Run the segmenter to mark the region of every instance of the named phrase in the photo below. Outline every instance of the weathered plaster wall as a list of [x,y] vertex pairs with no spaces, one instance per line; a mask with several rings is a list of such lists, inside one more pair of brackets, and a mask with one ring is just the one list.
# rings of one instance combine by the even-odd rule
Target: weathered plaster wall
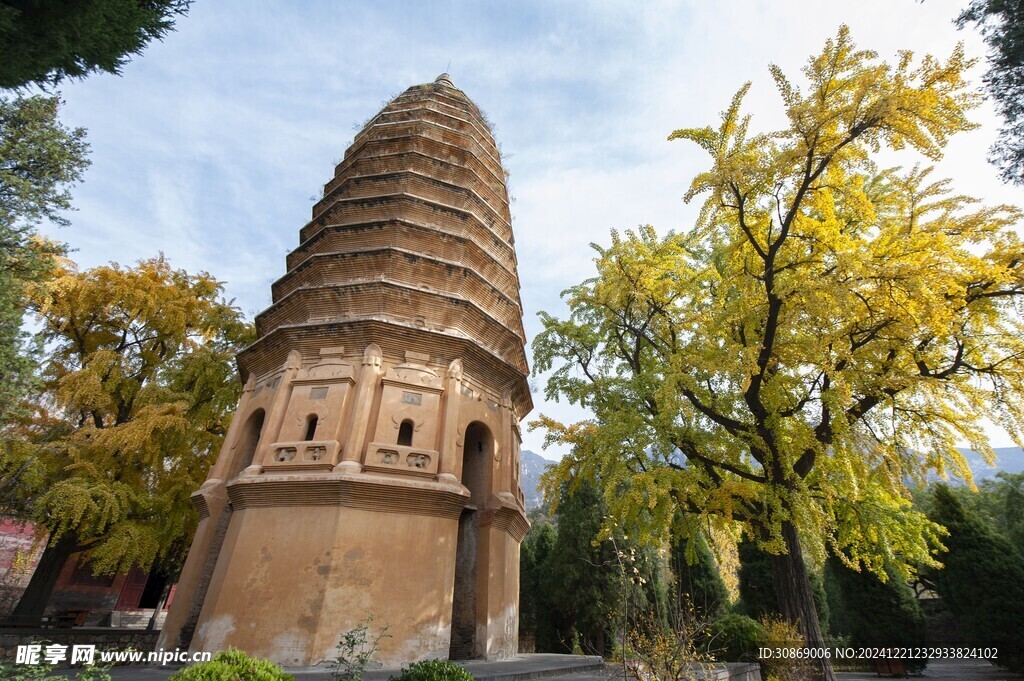
[[[214,576],[192,647],[198,650],[221,650],[229,646],[258,651],[272,660],[285,665],[311,665],[334,659],[340,634],[371,613],[376,626],[390,625],[400,635],[381,640],[380,662],[398,664],[412,658],[447,657],[451,610],[450,586],[454,577],[454,545],[457,529],[456,519],[346,509],[342,515],[335,507],[250,508],[235,512],[222,552],[223,559]],[[259,541],[245,540],[258,535]]]

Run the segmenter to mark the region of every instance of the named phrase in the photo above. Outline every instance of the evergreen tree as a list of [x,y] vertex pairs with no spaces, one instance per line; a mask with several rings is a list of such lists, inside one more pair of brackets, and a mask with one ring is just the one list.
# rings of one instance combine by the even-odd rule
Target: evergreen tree
[[961,27],[970,22],[979,26],[989,48],[989,69],[984,78],[988,92],[1004,121],[1000,139],[992,146],[992,161],[1000,167],[1004,181],[1024,185],[1024,0],[973,0],[959,18],[957,24]]
[[961,633],[970,645],[995,646],[999,649],[997,663],[1018,670],[1024,668],[1024,577],[1024,559],[1011,543],[997,534],[962,504],[946,485],[936,485],[930,518],[945,527],[950,533],[944,542],[949,551],[941,556],[944,566],[940,569],[929,569],[923,574],[951,612]]
[[[612,615],[618,611],[620,571],[612,542],[596,542],[604,517],[604,504],[594,485],[582,483],[575,486],[568,484],[564,486],[557,508],[558,530],[553,550],[545,562],[542,590],[550,594],[554,611],[547,614],[554,628],[553,633],[561,652],[571,652],[575,635],[585,651],[604,655],[615,633],[615,619]],[[543,640],[538,635],[538,647]],[[545,646],[554,641],[544,641]]]
[[700,620],[712,619],[723,614],[728,603],[728,593],[707,543],[702,537],[698,536],[694,541],[679,537],[672,543],[671,560],[671,568],[674,579],[674,588],[673,595],[677,604],[689,603],[693,606],[696,617]]
[[140,53],[149,41],[161,38],[173,28],[175,17],[186,13],[192,0],[3,0],[0,7],[0,88],[16,88],[32,83],[42,86],[53,85],[68,77],[79,78],[98,71],[118,74],[131,56]]
[[30,304],[29,289],[52,276],[65,247],[41,236],[36,229],[40,223],[49,222],[62,225],[68,222],[61,212],[70,208],[69,186],[81,179],[82,172],[88,164],[84,129],[66,129],[58,120],[59,98],[34,96],[9,99],[0,97],[0,431],[17,417],[25,417],[23,400],[35,385],[36,359],[33,355],[31,339],[22,329],[23,317]]
[[[913,647],[926,645],[926,633],[923,613],[911,588],[893,571],[888,571],[888,579],[885,583],[872,573],[852,570],[836,558],[832,557],[827,561],[825,571],[830,601],[830,626],[833,633],[849,637],[851,645],[873,647]],[[910,672],[924,668],[925,660],[908,660]]]
[[950,490],[965,507],[993,530],[1008,540],[1024,555],[1024,473],[1011,474],[1004,471],[998,473],[994,479],[987,479],[979,482],[977,492],[964,487],[951,488]]
[[1003,488],[1002,518],[1006,536],[1014,545],[1020,554],[1024,557],[1024,473],[1014,475],[1002,472],[996,476]]
[[524,635],[534,639],[536,652],[554,652],[560,649],[552,624],[551,614],[553,609],[551,595],[546,589],[551,583],[544,576],[556,542],[556,531],[552,525],[546,522],[533,525],[521,545],[520,558],[520,612],[519,627],[521,639]]
[[[739,574],[739,589],[740,599],[737,609],[757,621],[765,617],[777,617],[781,611],[772,563],[771,555],[760,549],[754,542],[744,541],[739,544],[738,550],[740,563]],[[827,634],[830,611],[823,578],[820,573],[807,568],[811,589],[822,632]]]
[[759,549],[754,542],[743,540],[738,547],[740,565],[738,574],[739,580],[739,599],[738,610],[756,620],[768,615],[777,615],[779,610],[770,557],[767,553]]
[[669,604],[668,583],[671,577],[670,565],[659,556],[663,553],[650,545],[637,545],[635,531],[620,533],[616,538],[616,544],[626,557],[622,564],[620,587],[622,612],[617,615],[616,622],[624,622],[628,630],[647,629],[654,633],[666,630],[674,618],[669,616],[682,613],[672,613]]

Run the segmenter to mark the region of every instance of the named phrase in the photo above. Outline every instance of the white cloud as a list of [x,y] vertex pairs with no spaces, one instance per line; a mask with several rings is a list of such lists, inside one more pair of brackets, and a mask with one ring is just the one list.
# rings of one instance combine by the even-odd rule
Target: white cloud
[[[686,228],[696,209],[681,200],[693,175],[708,164],[697,146],[665,139],[674,128],[712,124],[742,82],[754,81],[746,104],[760,128],[782,125],[782,110],[766,68],[773,61],[798,80],[800,68],[845,21],[858,44],[891,60],[899,48],[946,56],[960,39],[979,57],[985,49],[973,31],[957,31],[951,22],[963,4],[949,0],[862,0],[837,3],[777,2],[436,2],[235,2],[196,2],[176,30],[131,63],[122,78],[97,75],[65,87],[67,123],[89,127],[94,164],[76,193],[72,228],[60,232],[86,267],[111,260],[129,262],[164,251],[175,266],[215,273],[245,312],[254,312],[269,304],[269,284],[284,273],[284,258],[309,216],[310,204],[355,133],[352,127],[372,116],[389,97],[446,69],[494,122],[509,166],[527,330],[536,333],[535,311],[561,309],[557,293],[591,274],[590,241],[607,243],[609,231],[650,223],[662,230]],[[984,157],[998,124],[989,107],[976,113],[983,129],[954,139],[940,171],[954,176],[957,188],[993,201],[1024,203],[1021,191],[1002,186]],[[538,410],[568,418],[579,412],[538,401]],[[538,451],[542,434],[531,433],[525,445]]]

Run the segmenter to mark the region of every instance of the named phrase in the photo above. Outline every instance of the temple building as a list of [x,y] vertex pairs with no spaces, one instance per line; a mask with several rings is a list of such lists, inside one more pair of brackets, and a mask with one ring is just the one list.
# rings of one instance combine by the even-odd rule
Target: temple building
[[373,616],[373,628],[390,627],[375,659],[389,666],[430,658],[509,658],[517,651],[520,543],[528,528],[519,478],[520,420],[532,409],[514,242],[503,167],[489,127],[478,109],[445,73],[434,82],[408,88],[365,125],[346,152],[287,260],[287,273],[272,285],[273,304],[256,318],[258,340],[237,356],[244,389],[220,456],[193,499],[201,518],[158,645],[214,652],[232,646],[288,666],[307,666],[335,659],[339,635]]

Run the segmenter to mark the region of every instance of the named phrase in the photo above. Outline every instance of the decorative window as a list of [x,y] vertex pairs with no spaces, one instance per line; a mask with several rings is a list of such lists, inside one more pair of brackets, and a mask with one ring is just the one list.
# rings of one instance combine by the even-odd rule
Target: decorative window
[[318,418],[315,414],[309,416],[306,430],[304,440],[309,441],[313,440],[315,435],[318,423]]
[[407,418],[400,424],[397,444],[401,446],[412,446],[413,426],[413,422]]

